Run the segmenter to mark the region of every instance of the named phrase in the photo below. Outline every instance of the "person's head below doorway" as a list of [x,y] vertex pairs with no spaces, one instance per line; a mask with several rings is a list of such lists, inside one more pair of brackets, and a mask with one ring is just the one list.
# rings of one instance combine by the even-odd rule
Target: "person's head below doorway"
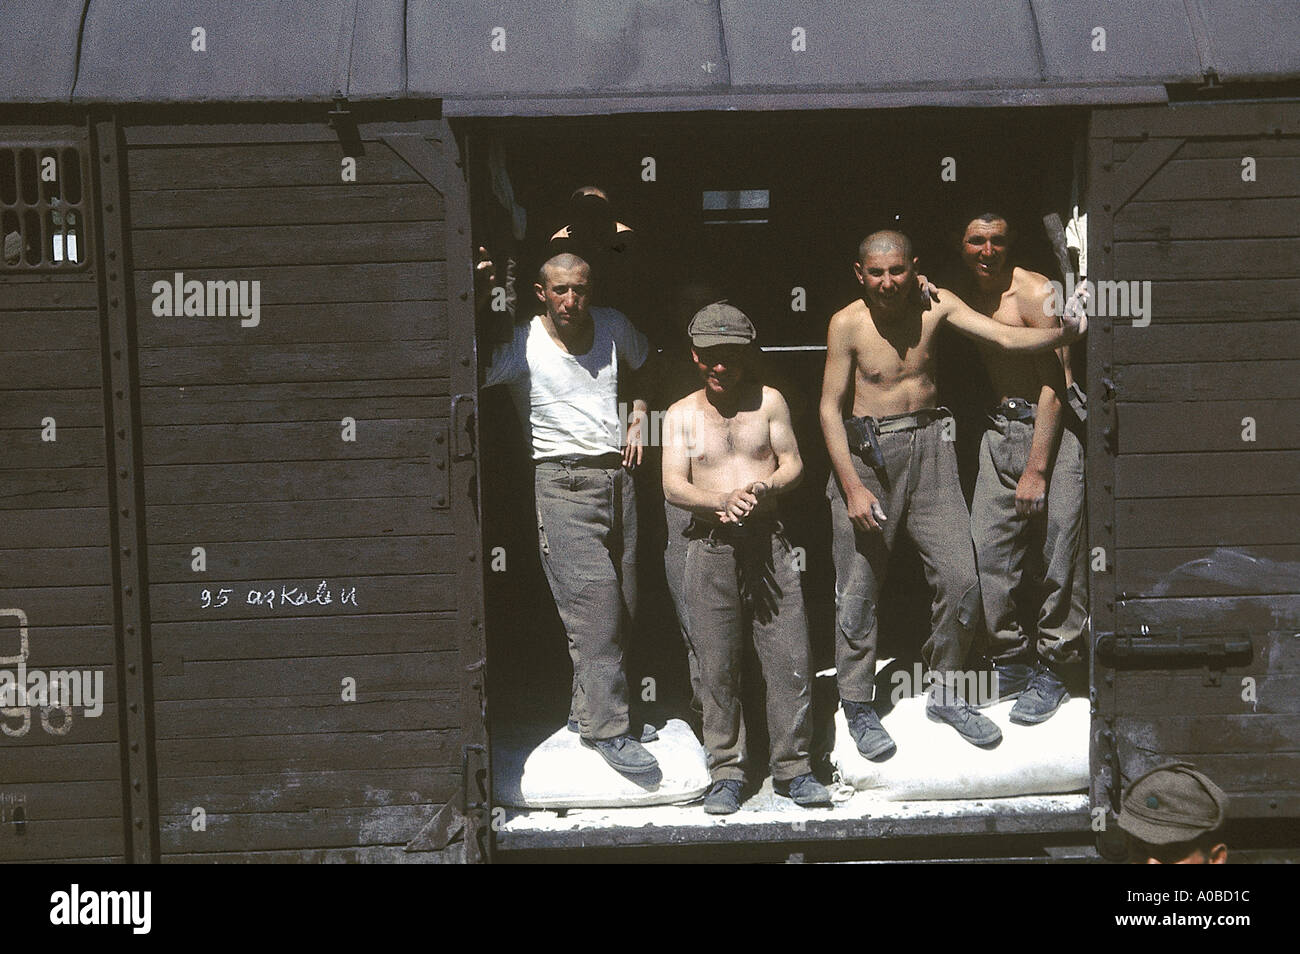
[[1226,862],[1227,846],[1223,839],[1223,827],[1227,812],[1228,797],[1215,783],[1189,763],[1175,762],[1157,767],[1134,781],[1123,799],[1118,825],[1126,833],[1129,863],[1148,864],[1221,864]]

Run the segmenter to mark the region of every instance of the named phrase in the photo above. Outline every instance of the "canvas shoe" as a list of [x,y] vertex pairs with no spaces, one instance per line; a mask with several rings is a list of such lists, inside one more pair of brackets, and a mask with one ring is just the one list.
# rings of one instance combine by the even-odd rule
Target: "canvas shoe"
[[878,759],[896,750],[896,743],[884,728],[872,704],[842,700],[841,704],[844,711],[849,731],[860,753],[867,759]]
[[1032,725],[1042,723],[1051,717],[1070,698],[1064,683],[1052,669],[1045,665],[1040,664],[1033,674],[1027,687],[1017,701],[1010,714],[1010,718],[1013,723],[1024,725]]
[[736,813],[740,807],[740,793],[743,786],[739,780],[727,779],[714,781],[705,797],[703,806],[706,813],[718,815]]
[[933,692],[926,706],[926,716],[932,721],[945,723],[953,727],[962,738],[976,746],[992,746],[1002,739],[1002,732],[993,721],[980,714],[963,699],[943,700],[951,704],[940,705]]
[[658,762],[640,743],[629,735],[625,734],[608,739],[597,740],[581,739],[582,745],[596,750],[611,767],[624,774],[637,775],[653,772],[658,768]]
[[780,781],[773,779],[773,787],[777,794],[790,798],[798,805],[804,806],[815,805],[831,805],[831,797],[829,792],[811,773],[807,773],[790,780]]

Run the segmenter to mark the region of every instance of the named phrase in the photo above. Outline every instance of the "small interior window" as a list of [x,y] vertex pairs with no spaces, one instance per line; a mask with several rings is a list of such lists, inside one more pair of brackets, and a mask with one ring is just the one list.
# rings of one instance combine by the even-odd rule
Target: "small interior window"
[[705,224],[766,224],[769,220],[770,195],[767,189],[744,189],[742,190],[705,190],[702,194],[703,219]]
[[67,145],[43,146],[0,146],[0,270],[48,272],[80,266],[86,261],[86,246],[82,158],[77,148]]

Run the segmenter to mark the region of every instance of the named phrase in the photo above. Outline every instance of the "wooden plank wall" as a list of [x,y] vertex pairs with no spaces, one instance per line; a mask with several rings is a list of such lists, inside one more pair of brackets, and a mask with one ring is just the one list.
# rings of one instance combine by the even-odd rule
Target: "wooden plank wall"
[[[342,181],[343,148],[327,129],[288,126],[139,127],[127,130],[146,508],[161,850],[165,859],[369,857],[408,842],[459,786],[462,728],[452,527],[445,467],[449,404],[443,197],[380,141],[365,142],[353,182]],[[153,287],[178,273],[195,280],[260,281],[260,322],[246,327],[239,318],[156,316]],[[323,580],[334,602],[290,605],[282,599],[316,594]],[[343,441],[344,418],[355,419],[356,441]],[[206,570],[194,570],[195,547],[205,548]],[[355,681],[355,701],[343,701],[347,681]],[[196,830],[196,809],[206,814],[206,830]]]
[[[1217,686],[1199,669],[1128,671],[1114,673],[1112,712],[1126,777],[1168,757],[1191,758],[1238,798],[1240,811],[1261,815],[1300,814],[1300,481],[1300,241],[1295,228],[1300,207],[1300,137],[1295,108],[1221,105],[1111,114],[1099,122],[1106,136],[1092,140],[1103,175],[1101,199],[1113,213],[1111,235],[1098,235],[1111,268],[1095,277],[1151,282],[1151,322],[1146,328],[1118,318],[1113,321],[1115,630],[1122,633],[1253,633],[1254,655],[1226,668]],[[1174,150],[1150,170],[1124,171],[1166,147]],[[1106,193],[1106,173],[1135,190],[1128,196]],[[1254,178],[1243,177],[1245,157],[1253,159]]]
[[[28,669],[102,671],[106,706],[95,719],[74,708],[64,734],[63,714],[29,707],[0,711],[0,861],[59,860],[124,860],[126,849],[123,809],[111,525],[110,478],[106,431],[99,281],[100,249],[82,232],[88,265],[69,274],[18,274],[0,270],[0,610],[20,609],[28,620]],[[74,142],[90,169],[85,127],[0,128],[0,143]],[[0,657],[14,658],[19,652],[18,617],[0,616]],[[93,186],[84,170],[85,208],[94,223]],[[55,419],[55,441],[42,440],[42,420]],[[17,675],[17,663],[6,660],[0,667]]]

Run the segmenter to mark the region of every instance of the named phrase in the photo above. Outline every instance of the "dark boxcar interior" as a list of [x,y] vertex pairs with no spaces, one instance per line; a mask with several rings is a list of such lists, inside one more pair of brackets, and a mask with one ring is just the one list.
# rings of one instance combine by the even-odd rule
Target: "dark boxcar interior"
[[[808,554],[804,580],[816,669],[832,667],[834,582],[825,491],[829,468],[817,415],[828,317],[859,293],[851,268],[859,239],[874,228],[900,227],[912,234],[924,273],[943,285],[954,273],[960,209],[1002,208],[1021,226],[1020,263],[1058,277],[1040,219],[1049,211],[1067,215],[1077,186],[1075,153],[1086,119],[1076,110],[966,112],[935,110],[734,116],[721,114],[498,122],[471,129],[476,235],[498,259],[511,248],[519,261],[519,315],[534,314],[531,284],[546,239],[565,223],[566,201],[573,188],[594,183],[608,191],[619,218],[639,232],[634,258],[597,295],[626,312],[664,353],[665,378],[651,407],[662,408],[698,385],[683,332],[694,309],[716,298],[728,298],[756,321],[768,379],[789,400],[806,471],[801,487],[782,506],[794,543]],[[552,728],[565,718],[571,663],[537,556],[531,473],[513,406],[503,389],[482,393],[484,551],[504,547],[505,571],[486,573],[494,729],[526,720]],[[639,479],[641,605],[627,670],[634,688],[651,676],[660,714],[684,714],[689,696],[685,656],[663,577],[664,517],[656,460],[652,458]],[[940,355],[941,399],[958,413],[963,482],[970,493],[983,414],[990,401],[978,352],[968,340],[947,332]],[[911,667],[929,623],[929,604],[918,557],[900,549],[887,586],[908,596],[886,604],[882,627],[884,653]],[[503,147],[516,202],[527,210],[527,236],[514,243],[506,211],[489,190],[493,146]],[[706,192],[758,192],[736,209],[706,209]],[[485,327],[480,338],[480,364],[488,364],[492,337]],[[819,718],[828,718],[835,701],[819,696]],[[942,177],[945,157],[955,160],[955,182]],[[751,705],[750,725],[761,729],[762,705]],[[750,696],[759,676],[751,665]],[[796,310],[801,289],[807,310]]]

